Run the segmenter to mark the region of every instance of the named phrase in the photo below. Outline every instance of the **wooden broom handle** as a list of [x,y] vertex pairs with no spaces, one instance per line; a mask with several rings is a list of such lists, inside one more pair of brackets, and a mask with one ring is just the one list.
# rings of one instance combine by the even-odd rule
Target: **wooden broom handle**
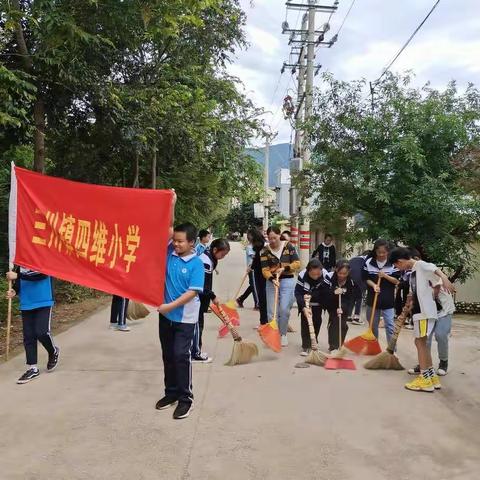
[[[375,292],[374,299],[372,307],[372,310],[369,323],[369,328],[371,331],[373,327],[373,323],[375,315],[376,308],[378,300],[379,293],[377,292]],[[380,277],[379,277],[376,284],[379,287],[381,283],[382,278]]]
[[318,349],[318,344],[316,340],[312,317],[312,312],[310,304],[311,296],[311,295],[306,294],[308,295],[304,295],[306,314],[305,312],[305,316],[307,320],[311,342],[311,349],[315,351],[319,350]]
[[[279,285],[274,285],[275,290],[274,301],[273,317],[272,320],[275,319],[276,322],[277,320],[277,311],[279,295]],[[275,274],[277,282],[279,282],[279,274]]]
[[[242,341],[242,338],[238,332],[232,324],[229,317],[220,305],[218,305],[217,308],[220,315],[216,314],[220,319],[227,327],[231,333],[234,340],[239,342]],[[212,310],[215,312],[215,309]]]
[[238,298],[244,284],[247,277],[248,277],[248,273],[245,273],[243,277],[240,285],[234,297],[234,301],[235,300]]
[[386,349],[392,355],[395,351],[396,346],[398,337],[402,328],[403,328],[404,323],[407,316],[411,311],[413,307],[413,299],[411,294],[409,294],[405,305],[402,310],[401,314],[396,318],[394,326],[394,331]]

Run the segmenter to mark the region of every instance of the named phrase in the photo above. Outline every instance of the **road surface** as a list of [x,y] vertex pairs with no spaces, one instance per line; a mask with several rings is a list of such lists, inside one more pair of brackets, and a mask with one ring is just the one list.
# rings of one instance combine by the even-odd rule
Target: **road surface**
[[[374,480],[471,480],[480,478],[480,322],[457,319],[451,341],[451,372],[443,379],[444,389],[433,394],[407,392],[402,386],[409,378],[406,372],[368,371],[361,367],[365,359],[356,357],[357,371],[327,371],[322,368],[295,369],[294,365],[300,361],[300,333],[289,334],[290,344],[279,356],[263,348],[253,327],[258,316],[250,307],[241,311],[241,333],[247,340],[255,340],[260,348],[260,357],[251,365],[228,367],[223,365],[230,355],[231,339],[216,339],[218,321],[212,315],[207,316],[204,347],[214,358],[213,364],[194,364],[195,410],[187,420],[175,421],[171,418],[173,410],[155,411],[155,403],[163,394],[162,366],[156,315],[135,323],[130,333],[108,331],[108,310],[103,310],[58,336],[56,340],[62,349],[61,363],[55,372],[42,374],[28,385],[16,385],[15,380],[24,371],[23,354],[0,366],[0,480],[156,480],[160,479],[231,480],[269,479]],[[214,278],[215,289],[221,298],[227,299],[234,294],[243,270],[244,255],[239,244],[234,244],[231,253],[219,266],[220,275]],[[400,339],[399,357],[407,368],[415,363],[412,332],[403,331]],[[326,348],[325,330],[322,326],[320,348]],[[360,333],[363,327],[351,327],[350,335]],[[40,361],[43,369],[47,359],[42,350]],[[298,320],[293,309],[292,322],[298,329]]]

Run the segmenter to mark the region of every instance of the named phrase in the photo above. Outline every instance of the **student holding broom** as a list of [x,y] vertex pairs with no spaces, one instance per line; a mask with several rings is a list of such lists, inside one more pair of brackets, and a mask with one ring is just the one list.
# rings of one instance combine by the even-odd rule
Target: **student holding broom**
[[315,258],[310,260],[305,269],[299,273],[295,289],[295,295],[299,311],[301,315],[301,329],[302,347],[301,356],[308,356],[311,350],[311,340],[307,318],[305,295],[311,295],[310,305],[312,314],[312,320],[317,341],[322,322],[322,311],[329,307],[330,287],[330,283],[327,278],[328,273],[323,267],[322,263]]
[[202,336],[204,325],[204,315],[208,310],[211,301],[216,305],[220,303],[213,290],[213,273],[218,265],[218,261],[224,258],[230,252],[230,246],[227,240],[219,238],[215,240],[211,243],[210,248],[201,255],[199,257],[203,264],[205,273],[204,287],[203,291],[200,295],[201,306],[199,312],[198,321],[195,326],[192,354],[192,361],[200,363],[212,363],[212,358],[206,353],[201,351],[202,347]]
[[261,257],[261,261],[262,273],[266,280],[266,288],[268,317],[271,318],[273,314],[275,297],[275,289],[279,288],[278,318],[278,322],[281,338],[281,345],[284,347],[288,346],[287,334],[290,311],[293,303],[295,284],[294,273],[300,269],[300,261],[294,245],[288,242],[281,240],[281,233],[279,227],[269,227],[267,231],[268,239],[268,245],[262,250]]
[[395,288],[399,283],[400,273],[392,264],[389,260],[390,244],[387,240],[382,239],[378,239],[374,244],[371,257],[366,260],[363,273],[363,277],[367,285],[367,297],[366,301],[367,309],[367,318],[371,318],[375,295],[378,294],[377,305],[375,309],[372,330],[374,335],[378,340],[378,328],[380,316],[384,318],[387,342],[389,342],[394,330],[395,300]]
[[259,309],[258,302],[258,297],[255,284],[254,273],[252,269],[252,265],[254,258],[256,254],[252,244],[252,234],[250,230],[247,234],[247,239],[248,243],[245,249],[246,258],[247,272],[249,280],[249,285],[245,291],[241,296],[236,299],[236,302],[239,308],[243,308],[245,306],[243,304],[250,294],[252,294],[254,301],[254,306],[257,311]]
[[17,384],[25,384],[38,377],[40,373],[37,363],[37,342],[41,343],[48,353],[47,372],[53,371],[58,365],[60,349],[54,343],[50,330],[52,310],[54,303],[52,278],[41,273],[20,267],[17,272],[13,271],[6,274],[7,280],[14,282],[13,288],[7,291],[7,298],[14,298],[17,294],[19,295],[23,329],[23,340],[26,356],[27,371],[17,380]]
[[[336,265],[334,273],[330,273],[327,277],[330,282],[328,305],[329,315],[328,333],[329,345],[329,351],[331,352],[340,348],[343,344],[348,328],[345,312],[349,312],[357,300],[361,299],[362,295],[360,288],[355,283],[351,277],[350,272],[350,265],[348,261],[343,260],[339,260]],[[340,333],[339,328],[341,328],[341,341],[342,345],[339,345],[340,337]],[[339,306],[339,295],[341,295],[341,306]]]
[[390,255],[390,260],[400,271],[411,270],[410,287],[413,298],[413,314],[415,341],[418,354],[419,374],[413,381],[404,386],[409,390],[431,392],[442,387],[434,369],[430,350],[428,346],[428,338],[434,331],[438,315],[436,301],[435,303],[433,285],[441,284],[447,293],[454,293],[454,287],[447,277],[436,265],[420,260],[413,260],[410,249],[400,247],[393,250]]
[[159,314],[159,335],[162,348],[162,354],[164,369],[165,396],[157,402],[156,409],[161,410],[177,405],[173,415],[173,419],[182,419],[188,417],[193,406],[191,352],[195,327],[199,317],[200,304],[199,295],[204,289],[204,267],[201,260],[194,252],[194,245],[196,237],[196,227],[190,223],[184,223],[174,228],[172,241],[168,248],[166,269],[164,303],[158,308]]
[[260,325],[264,325],[268,323],[266,291],[266,280],[263,275],[261,263],[261,253],[265,245],[264,235],[259,229],[255,228],[249,231],[252,247],[255,254],[252,261],[251,268],[253,275],[254,284],[257,295],[260,319],[259,317]]

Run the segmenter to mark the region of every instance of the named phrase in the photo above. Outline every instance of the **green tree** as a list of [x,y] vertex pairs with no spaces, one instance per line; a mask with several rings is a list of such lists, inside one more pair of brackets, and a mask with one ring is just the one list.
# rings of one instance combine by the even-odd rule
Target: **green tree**
[[242,235],[247,232],[249,228],[252,228],[255,224],[254,207],[253,203],[243,203],[231,209],[227,215],[225,221],[226,225],[231,233],[238,232]]
[[468,165],[472,157],[468,153],[478,149],[480,136],[480,94],[472,84],[460,94],[453,82],[443,91],[436,90],[427,85],[420,89],[411,88],[411,76],[390,76],[376,86],[373,108],[370,99],[365,96],[365,81],[341,82],[328,75],[323,76],[327,87],[316,94],[314,115],[308,126],[314,149],[314,161],[303,177],[303,186],[315,199],[316,215],[329,230],[333,219],[356,217],[356,221],[350,224],[347,231],[347,239],[374,239],[381,236],[416,247],[426,259],[455,271],[455,277],[467,278],[477,266],[470,252],[470,245],[479,239],[480,221],[480,200],[477,190],[466,187],[478,173],[478,169],[458,167]]

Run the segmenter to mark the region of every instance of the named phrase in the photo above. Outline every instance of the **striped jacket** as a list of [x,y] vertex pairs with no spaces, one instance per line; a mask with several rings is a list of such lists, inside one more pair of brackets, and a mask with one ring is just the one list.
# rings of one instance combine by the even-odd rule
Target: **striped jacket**
[[261,265],[263,276],[268,280],[272,280],[274,276],[274,273],[277,268],[283,267],[285,269],[279,279],[288,278],[293,278],[295,272],[300,269],[300,261],[296,250],[292,243],[286,242],[280,257],[280,259],[272,253],[268,244],[261,252]]

